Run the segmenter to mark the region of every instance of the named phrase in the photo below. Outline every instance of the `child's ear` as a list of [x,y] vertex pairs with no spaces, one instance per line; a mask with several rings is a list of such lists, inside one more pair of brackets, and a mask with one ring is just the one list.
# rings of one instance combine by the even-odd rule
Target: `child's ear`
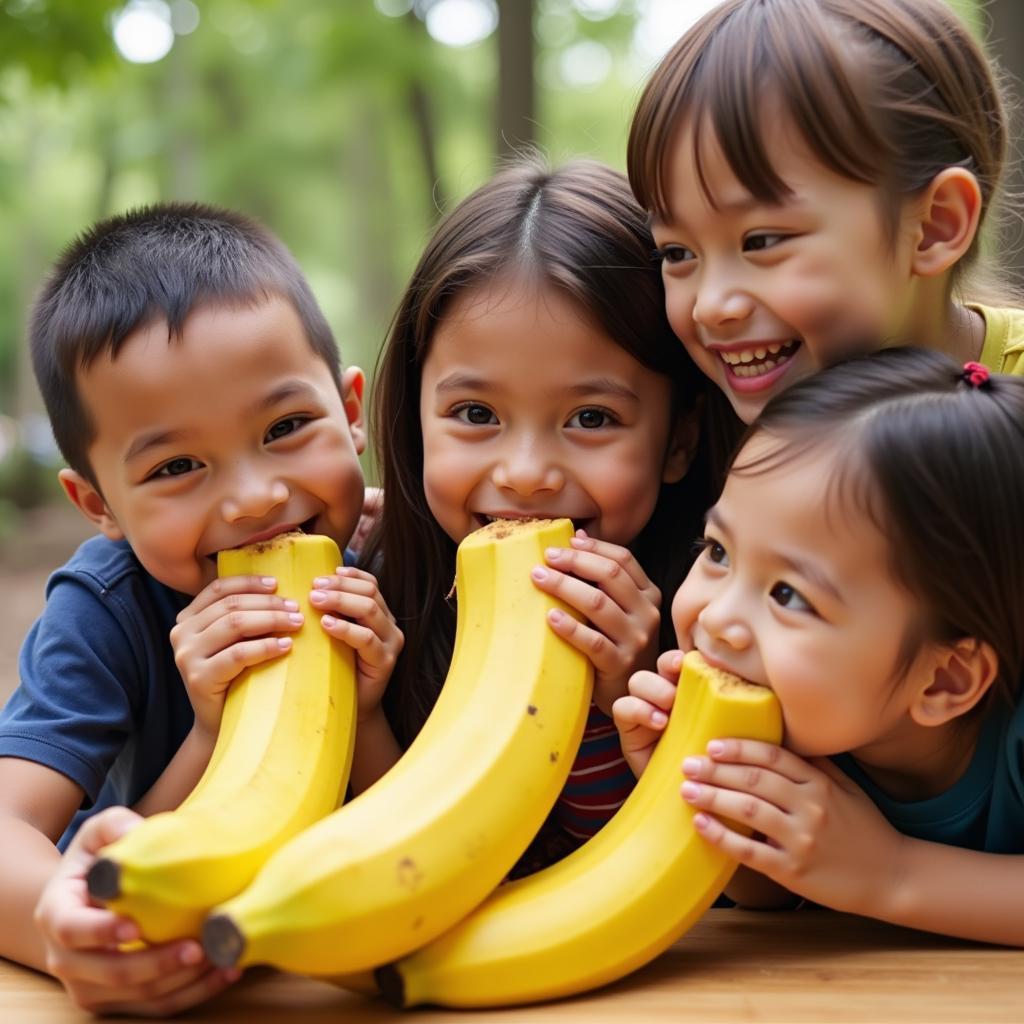
[[341,394],[350,431],[357,454],[362,454],[366,447],[366,434],[364,422],[364,412],[363,397],[365,386],[365,375],[361,369],[353,366],[348,368],[342,373]]
[[682,479],[688,470],[696,452],[699,437],[701,413],[700,398],[697,408],[678,417],[671,433],[662,471],[662,483],[675,483]]
[[84,517],[96,526],[99,531],[112,540],[123,540],[124,535],[102,496],[95,486],[80,474],[73,470],[65,468],[58,473],[60,483],[68,498]]
[[998,658],[991,645],[972,638],[965,638],[954,645],[943,648],[936,660],[931,680],[916,696],[910,711],[913,721],[922,726],[937,726],[970,712],[989,691],[998,673]]
[[918,201],[917,244],[913,255],[912,268],[917,275],[925,277],[938,276],[953,267],[968,251],[977,233],[982,207],[981,191],[976,176],[964,167],[948,167],[934,177]]

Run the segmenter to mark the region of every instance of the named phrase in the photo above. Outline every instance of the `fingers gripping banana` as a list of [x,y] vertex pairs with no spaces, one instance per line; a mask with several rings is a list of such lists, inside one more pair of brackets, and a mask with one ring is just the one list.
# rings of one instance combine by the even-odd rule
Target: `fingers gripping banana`
[[267,863],[247,890],[218,909],[204,927],[203,943],[211,960],[222,965],[265,963],[306,974],[333,975],[376,967],[428,941],[455,923],[493,890],[533,838],[563,786],[584,727],[593,684],[589,660],[552,633],[546,615],[551,606],[566,607],[532,585],[529,570],[542,561],[545,547],[567,545],[572,534],[569,520],[494,523],[467,537],[459,547],[456,580],[459,607],[454,658],[438,702],[420,734],[394,769],[358,798],[289,843]]
[[198,937],[208,909],[243,889],[270,854],[292,836],[337,807],[347,786],[355,733],[356,693],[353,651],[333,641],[319,626],[319,613],[307,603],[314,577],[331,574],[340,562],[337,545],[327,537],[286,534],[267,542],[218,554],[220,575],[252,574],[276,576],[280,593],[296,600],[305,616],[291,651],[279,659],[246,670],[229,688],[214,754],[196,788],[176,811],[155,815],[105,849],[87,877],[90,894],[114,910],[136,919],[146,940],[157,942],[185,936]]
[[437,940],[404,959],[375,972],[382,991],[395,1005],[411,1006],[423,1003],[472,1008],[531,1002],[579,993],[622,977],[655,958],[695,923],[727,883],[736,864],[701,838],[692,826],[693,812],[679,797],[680,765],[686,755],[703,752],[709,740],[729,735],[777,742],[781,736],[781,712],[771,691],[710,668],[696,651],[686,656],[677,696],[664,736],[632,795],[602,831],[566,859],[534,875],[502,886],[469,916]]

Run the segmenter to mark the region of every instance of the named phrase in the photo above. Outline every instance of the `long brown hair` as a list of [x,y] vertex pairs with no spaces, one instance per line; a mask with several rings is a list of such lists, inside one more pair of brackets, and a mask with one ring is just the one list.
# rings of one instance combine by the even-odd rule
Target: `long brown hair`
[[[943,168],[958,166],[970,170],[980,183],[983,219],[996,199],[1006,160],[1007,129],[1002,90],[982,50],[944,0],[725,0],[682,36],[653,73],[635,111],[628,144],[629,179],[640,203],[660,216],[670,216],[671,199],[666,190],[664,168],[683,125],[693,127],[700,188],[710,191],[701,169],[701,139],[713,134],[737,179],[756,199],[777,203],[791,192],[768,160],[766,140],[776,129],[765,103],[778,103],[824,166],[845,177],[878,187],[887,230],[894,236],[902,201],[926,187]],[[950,277],[952,287],[978,259],[978,237]],[[999,299],[1012,293],[1004,286]]]
[[[377,573],[383,594],[405,635],[405,645],[385,696],[384,708],[401,744],[408,745],[433,707],[447,672],[454,637],[455,607],[446,597],[453,581],[456,546],[432,517],[423,488],[423,450],[419,406],[422,367],[436,326],[457,294],[517,270],[562,291],[612,339],[645,366],[672,379],[674,416],[691,414],[703,381],[667,324],[661,278],[646,217],[621,174],[592,161],[577,161],[553,171],[530,159],[509,167],[468,197],[445,218],[425,248],[398,309],[380,359],[371,409],[372,428],[385,497],[383,514],[361,560]],[[684,482],[663,485],[652,519],[630,548],[667,599],[681,581],[689,565],[692,540],[709,501],[705,458],[701,449]],[[668,614],[662,625],[671,630]]]
[[924,640],[952,642],[968,637],[990,644],[1000,661],[992,697],[1017,700],[1024,671],[1024,428],[1024,378],[993,375],[979,385],[948,356],[930,349],[890,348],[837,365],[791,386],[769,402],[743,440],[762,433],[782,442],[755,460],[739,450],[729,472],[758,474],[822,446],[830,448],[830,495],[864,510],[889,542],[891,572],[921,606],[920,620],[904,639],[900,667],[907,668]]

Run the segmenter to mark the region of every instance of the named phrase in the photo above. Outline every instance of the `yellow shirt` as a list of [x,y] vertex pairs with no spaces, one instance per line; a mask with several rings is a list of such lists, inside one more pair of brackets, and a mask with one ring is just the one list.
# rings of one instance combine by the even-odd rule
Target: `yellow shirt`
[[972,303],[967,306],[981,315],[986,325],[983,346],[979,361],[994,372],[1024,377],[1024,310],[1012,308],[994,308]]

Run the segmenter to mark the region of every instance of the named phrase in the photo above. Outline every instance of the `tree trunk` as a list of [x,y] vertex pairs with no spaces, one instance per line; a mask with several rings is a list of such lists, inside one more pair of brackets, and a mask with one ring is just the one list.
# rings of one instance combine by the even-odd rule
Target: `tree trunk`
[[499,63],[499,77],[497,111],[497,128],[498,134],[496,151],[499,158],[516,154],[532,144],[535,138],[535,102],[533,21],[535,0],[498,0],[500,19],[498,33]]
[[[1014,275],[1019,285],[1024,283],[1024,210],[1020,207],[1024,194],[1024,149],[1019,141],[1024,123],[1024,113],[1018,110],[1011,110],[1010,145],[1006,175],[1004,181],[1004,193],[1008,198],[1008,212],[1005,236],[999,255],[1000,266]],[[1009,78],[1013,101],[1019,106],[1024,100],[1024,4],[1019,0],[988,0],[985,8],[990,25],[988,48]]]

